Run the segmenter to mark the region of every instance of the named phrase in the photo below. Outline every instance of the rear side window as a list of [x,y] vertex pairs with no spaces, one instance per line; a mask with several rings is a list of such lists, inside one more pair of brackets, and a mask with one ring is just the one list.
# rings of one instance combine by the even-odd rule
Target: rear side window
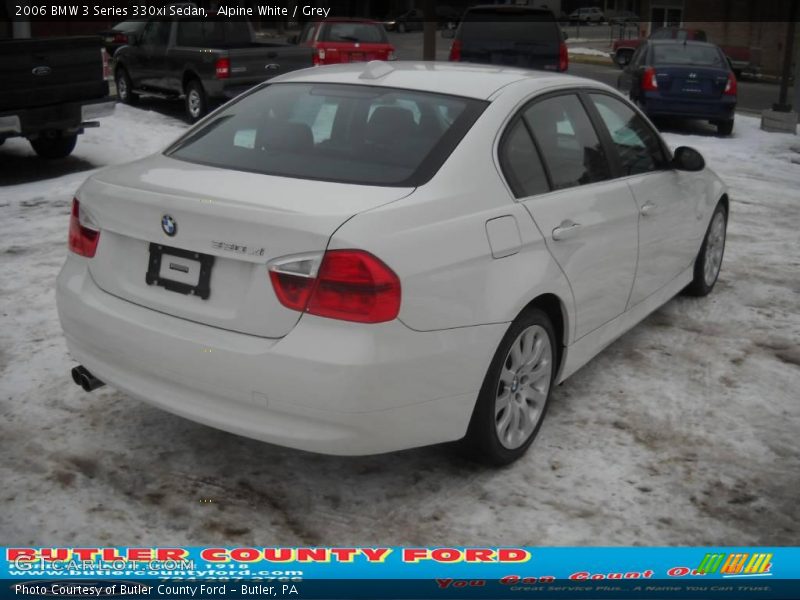
[[175,158],[218,167],[281,176],[371,185],[412,187],[423,184],[433,176],[486,107],[486,102],[460,97],[390,88],[355,85],[286,83],[270,85],[245,96],[232,104],[199,129],[191,130],[166,153]]
[[502,170],[516,198],[523,198],[549,191],[549,185],[540,158],[533,141],[522,119],[518,119],[511,126],[502,140],[499,155]]
[[611,175],[608,160],[586,112],[576,95],[572,94],[550,97],[534,103],[524,111],[524,117],[544,155],[544,160],[547,166],[554,189],[562,189],[610,179]]
[[653,44],[653,64],[658,65],[684,65],[718,67],[727,67],[727,60],[721,51],[717,48],[713,46],[705,46],[690,44]]
[[666,163],[662,147],[657,136],[642,118],[632,109],[621,101],[604,94],[589,94],[591,99],[609,133],[618,154],[624,176],[644,173],[656,170],[662,167]]
[[371,43],[388,43],[388,39],[382,26],[366,23],[334,22],[325,25],[319,41],[338,42]]

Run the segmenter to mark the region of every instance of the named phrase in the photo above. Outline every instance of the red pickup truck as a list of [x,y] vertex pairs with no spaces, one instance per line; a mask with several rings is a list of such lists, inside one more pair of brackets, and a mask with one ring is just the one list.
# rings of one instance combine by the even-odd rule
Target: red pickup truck
[[[667,27],[654,30],[647,39],[671,39],[710,42],[705,31],[698,29],[685,29],[673,27]],[[614,62],[621,68],[629,63],[635,50],[642,42],[644,38],[636,39],[618,39],[613,42],[611,56]],[[737,77],[746,69],[751,66],[751,51],[749,47],[733,46],[720,46],[730,61],[732,69]]]

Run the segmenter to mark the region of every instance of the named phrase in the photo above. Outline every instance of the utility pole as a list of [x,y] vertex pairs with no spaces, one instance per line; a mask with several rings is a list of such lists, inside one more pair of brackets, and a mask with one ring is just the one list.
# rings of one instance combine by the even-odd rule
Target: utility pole
[[432,61],[436,60],[436,25],[435,0],[423,0],[423,24],[424,28],[423,39],[423,60]]
[[[785,44],[785,50],[778,103],[773,106],[773,110],[781,112],[788,112],[792,110],[792,105],[788,103],[788,92],[789,82],[791,75],[796,22],[798,15],[798,7],[800,3],[796,2],[792,2],[789,9],[789,19],[787,25],[787,32]],[[800,107],[796,105],[794,108],[796,112]],[[795,89],[799,85],[795,80]]]

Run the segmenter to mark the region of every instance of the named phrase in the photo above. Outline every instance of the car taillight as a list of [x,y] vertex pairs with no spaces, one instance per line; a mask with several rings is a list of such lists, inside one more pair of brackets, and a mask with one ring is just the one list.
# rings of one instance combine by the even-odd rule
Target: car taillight
[[69,249],[76,254],[89,258],[94,257],[98,245],[100,232],[96,225],[88,214],[80,207],[80,203],[77,199],[73,199],[69,230]]
[[271,262],[269,266],[270,278],[279,301],[288,308],[328,318],[367,323],[379,323],[395,319],[399,312],[401,296],[400,281],[396,274],[378,258],[368,252],[360,250],[330,250],[323,253],[287,257]]
[[726,95],[737,96],[737,90],[738,86],[736,78],[733,72],[729,72],[727,81],[726,86],[724,90],[724,94]]
[[461,54],[462,44],[461,40],[456,39],[453,42],[450,49],[449,60],[455,62],[461,60]]
[[568,54],[568,49],[566,44],[562,41],[559,48],[559,56],[558,71],[562,72],[567,71],[569,63]]
[[641,82],[641,87],[642,91],[654,91],[658,89],[658,85],[656,77],[656,71],[653,67],[649,67],[644,71]]
[[128,42],[128,38],[126,34],[122,33],[115,33],[113,38],[113,42],[119,44],[127,44]]
[[230,59],[226,57],[218,58],[215,64],[215,74],[217,79],[226,79],[230,77]]

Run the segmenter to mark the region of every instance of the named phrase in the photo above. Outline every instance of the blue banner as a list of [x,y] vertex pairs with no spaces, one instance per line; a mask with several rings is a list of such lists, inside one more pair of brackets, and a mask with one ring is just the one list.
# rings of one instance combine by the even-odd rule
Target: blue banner
[[797,600],[800,596],[800,548],[723,547],[703,548],[679,548],[391,547],[170,547],[144,548],[122,547],[74,548],[4,547],[0,570],[0,598],[15,597],[242,598],[529,598],[752,598]]

